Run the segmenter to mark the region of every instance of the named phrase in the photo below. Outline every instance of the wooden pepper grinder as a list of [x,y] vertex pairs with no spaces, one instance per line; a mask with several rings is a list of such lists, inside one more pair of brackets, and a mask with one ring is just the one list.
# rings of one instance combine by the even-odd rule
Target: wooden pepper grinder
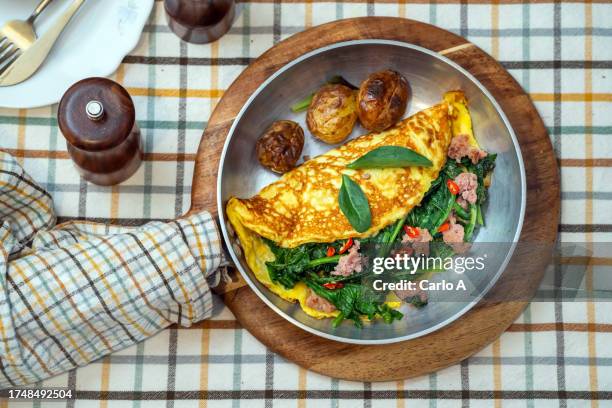
[[133,102],[129,94],[122,86],[111,80],[104,78],[87,78],[72,85],[61,99],[58,111],[58,121],[60,129],[67,141],[68,151],[82,177],[95,184],[107,186],[120,183],[133,175],[140,166],[143,154],[140,130],[135,122],[135,111]]
[[231,28],[235,13],[235,0],[164,0],[164,5],[170,29],[179,37],[185,41],[200,44],[213,42],[225,34]]

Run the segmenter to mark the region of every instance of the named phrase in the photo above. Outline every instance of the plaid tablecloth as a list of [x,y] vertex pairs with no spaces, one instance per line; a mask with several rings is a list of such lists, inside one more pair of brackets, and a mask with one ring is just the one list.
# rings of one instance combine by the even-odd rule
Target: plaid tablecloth
[[[195,154],[206,121],[223,92],[250,61],[279,41],[310,26],[347,17],[373,15],[403,16],[435,24],[464,36],[497,58],[530,94],[546,124],[558,156],[562,175],[562,221],[560,232],[561,241],[612,241],[612,138],[612,4],[604,2],[552,2],[541,0],[529,5],[515,0],[450,0],[402,2],[349,0],[342,2],[256,0],[238,5],[237,18],[230,32],[214,45],[183,44],[167,29],[162,2],[158,1],[138,47],[125,59],[114,78],[125,85],[135,100],[138,121],[144,135],[146,155],[144,164],[135,176],[120,186],[105,188],[85,183],[74,170],[55,119],[57,106],[28,110],[0,110],[0,147],[17,156],[30,174],[53,194],[60,220],[75,218],[138,224],[150,219],[172,219],[188,210]],[[142,343],[90,365],[44,382],[41,386],[75,388],[78,400],[61,403],[69,406],[198,407],[342,406],[386,407],[391,406],[611,406],[612,391],[612,302],[534,302],[501,338],[466,362],[418,379],[388,383],[360,383],[340,381],[306,371],[273,354],[243,329],[219,300],[215,318],[188,329],[170,329]],[[587,283],[597,265],[609,266],[612,262],[604,256],[587,269]],[[14,406],[0,400],[0,407]]]

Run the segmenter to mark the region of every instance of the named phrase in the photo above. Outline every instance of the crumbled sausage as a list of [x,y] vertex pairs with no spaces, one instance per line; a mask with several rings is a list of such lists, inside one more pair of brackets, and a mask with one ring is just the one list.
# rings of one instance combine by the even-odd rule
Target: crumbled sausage
[[420,289],[416,289],[412,290],[407,289],[405,290],[395,290],[394,292],[401,300],[406,301],[411,299],[416,296],[418,296],[420,301],[424,303],[427,302],[428,297],[426,292]]
[[450,228],[442,233],[443,235],[443,241],[447,244],[452,247],[455,252],[460,253],[466,252],[470,247],[470,243],[464,242],[464,234],[465,236],[464,227],[461,225],[456,223],[455,217],[451,216],[449,219],[450,224]]
[[313,309],[326,313],[330,313],[336,310],[335,306],[327,300],[319,296],[310,290],[310,292],[305,302],[307,306]]
[[458,175],[455,179],[456,184],[459,188],[459,196],[468,203],[475,204],[477,200],[477,192],[478,182],[476,174],[465,172]]
[[487,156],[486,152],[473,146],[469,143],[469,139],[467,135],[463,134],[459,134],[452,139],[448,151],[448,156],[453,159],[454,159],[459,163],[463,157],[467,157],[471,160],[473,164],[477,164],[481,159]]
[[416,255],[424,254],[425,256],[429,256],[429,244],[433,239],[428,229],[416,228],[419,232],[419,235],[413,239],[406,234],[404,234],[402,238],[402,244],[409,243],[411,244],[415,254]]
[[355,240],[352,247],[349,250],[347,254],[341,257],[338,263],[335,268],[331,273],[333,275],[348,276],[356,272],[361,272],[363,268],[363,260],[361,255],[359,254],[360,244],[358,240]]

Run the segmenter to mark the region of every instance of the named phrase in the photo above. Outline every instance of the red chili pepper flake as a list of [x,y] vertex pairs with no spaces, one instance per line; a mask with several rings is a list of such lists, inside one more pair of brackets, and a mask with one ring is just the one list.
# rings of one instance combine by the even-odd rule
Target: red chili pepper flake
[[447,186],[449,190],[452,195],[456,195],[459,193],[460,189],[458,185],[454,181],[449,179],[448,181],[447,179]]
[[324,283],[322,286],[326,288],[331,290],[340,289],[344,287],[344,284],[340,282],[327,282],[329,283]]
[[409,237],[413,239],[417,238],[420,236],[420,232],[418,228],[417,227],[409,226],[404,226],[403,228],[405,232],[408,236]]
[[339,251],[339,254],[342,254],[348,251],[353,244],[353,238],[349,238],[343,246]]
[[330,247],[327,248],[326,256],[329,257],[330,257],[334,256],[335,252],[335,248],[334,248],[330,246]]
[[438,232],[442,232],[447,231],[450,229],[450,224],[451,223],[447,222],[443,224],[438,228]]

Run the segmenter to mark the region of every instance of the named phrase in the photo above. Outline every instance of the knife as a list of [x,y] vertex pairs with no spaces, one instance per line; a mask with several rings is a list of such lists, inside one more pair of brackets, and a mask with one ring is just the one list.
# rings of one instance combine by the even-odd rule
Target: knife
[[85,1],[86,0],[74,0],[68,8],[64,11],[61,14],[49,29],[8,68],[0,77],[0,86],[9,86],[22,82],[27,79],[35,73],[43,63],[62,31]]

